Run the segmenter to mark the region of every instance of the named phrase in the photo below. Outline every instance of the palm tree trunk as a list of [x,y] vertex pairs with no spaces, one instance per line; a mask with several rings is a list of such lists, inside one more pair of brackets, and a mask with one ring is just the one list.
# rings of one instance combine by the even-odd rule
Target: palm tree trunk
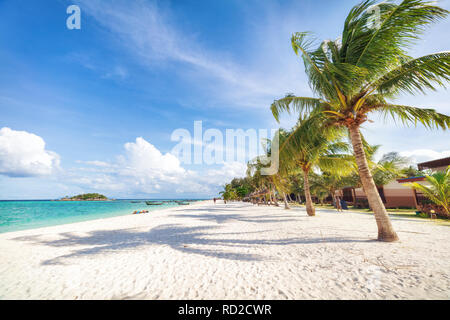
[[285,205],[284,209],[292,209],[288,206],[290,205],[288,204],[286,195],[283,191],[283,193],[284,207]]
[[308,171],[307,169],[303,169],[304,181],[304,189],[306,201],[306,210],[308,215],[311,216],[315,216],[315,209],[312,202],[309,184]]
[[297,195],[298,199],[298,203],[301,204],[301,198],[299,192]]
[[278,207],[279,205],[276,197],[275,190],[273,190],[273,193],[274,205]]
[[373,210],[378,228],[378,240],[390,242],[395,241],[399,239],[393,228],[386,210],[375,184],[368,165],[364,150],[360,132],[358,126],[350,126],[349,128],[351,142],[352,142],[354,153],[361,181],[370,206]]

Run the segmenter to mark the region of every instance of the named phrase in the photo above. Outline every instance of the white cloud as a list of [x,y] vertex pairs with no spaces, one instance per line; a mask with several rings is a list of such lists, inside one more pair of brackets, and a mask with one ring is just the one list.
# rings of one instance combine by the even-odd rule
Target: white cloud
[[217,185],[221,185],[230,181],[234,178],[238,178],[246,176],[247,164],[235,161],[233,162],[225,162],[220,169],[211,169],[207,170],[205,174],[201,177],[207,183]]
[[410,158],[413,163],[417,163],[448,157],[450,157],[450,150],[445,150],[440,152],[429,149],[415,149],[417,150],[405,151],[400,152],[400,155],[403,156],[410,157]]
[[124,153],[118,156],[116,162],[92,161],[77,161],[81,163],[88,165],[88,168],[79,168],[70,170],[67,177],[72,182],[79,185],[88,190],[108,190],[120,194],[126,195],[159,193],[160,192],[173,192],[181,185],[187,185],[184,181],[192,173],[182,167],[178,158],[169,153],[163,154],[153,145],[141,137],[139,137],[133,142],[129,142],[124,145]]
[[137,137],[135,142],[130,142],[125,144],[125,156],[119,156],[119,164],[121,168],[119,172],[121,175],[130,176],[134,176],[138,178],[172,180],[177,177],[186,173],[186,172],[180,165],[179,159],[170,153],[163,154],[153,145],[141,137]]
[[46,150],[44,140],[40,137],[34,134],[24,131],[18,131],[5,127],[0,130],[0,174],[12,177],[21,177],[45,175],[50,174],[59,168],[59,155],[51,151]]
[[77,161],[81,163],[86,164],[89,168],[80,168],[69,170],[66,178],[75,184],[87,190],[109,191],[123,197],[141,194],[163,194],[170,196],[175,194],[186,193],[201,195],[212,195],[217,194],[223,184],[235,177],[245,176],[246,164],[238,162],[226,162],[218,168],[199,171],[188,170],[182,167],[179,159],[171,153],[164,154],[153,145],[140,136],[133,142],[124,144],[124,153],[118,156],[116,161],[112,163],[101,161]]
[[109,163],[102,161],[85,161],[77,160],[76,163],[86,164],[99,167],[109,167],[110,165]]

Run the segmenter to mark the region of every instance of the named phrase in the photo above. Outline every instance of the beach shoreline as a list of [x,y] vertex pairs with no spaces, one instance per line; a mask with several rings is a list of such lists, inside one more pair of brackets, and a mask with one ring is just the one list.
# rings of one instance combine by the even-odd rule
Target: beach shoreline
[[[162,205],[147,205],[145,200],[83,201],[55,201],[49,200],[35,201],[11,200],[13,201],[5,201],[6,205],[4,203],[0,205],[0,234],[10,232],[41,228],[60,225],[94,220],[120,216],[126,216],[135,212],[163,210],[168,208],[180,205],[174,201],[161,200]],[[188,201],[192,204],[202,200]]]
[[333,210],[317,209],[317,217],[307,217],[304,207],[285,210],[281,207],[256,206],[243,202],[226,203],[207,200],[184,206],[167,208],[145,214],[121,216],[26,230],[0,233],[0,299],[450,299],[450,254],[447,249],[450,238],[448,226],[439,225],[427,220],[399,217],[393,217],[392,222],[400,237],[400,243],[385,243],[376,241],[376,224],[372,214],[353,212],[337,213]]

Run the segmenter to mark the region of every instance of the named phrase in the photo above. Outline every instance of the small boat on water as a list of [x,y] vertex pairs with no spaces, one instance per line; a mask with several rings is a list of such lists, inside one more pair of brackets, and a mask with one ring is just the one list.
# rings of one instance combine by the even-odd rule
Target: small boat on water
[[150,201],[146,201],[146,204],[149,205],[161,205],[164,203],[162,202],[158,202]]
[[181,202],[177,202],[178,205],[189,205],[189,202],[183,202],[179,201]]

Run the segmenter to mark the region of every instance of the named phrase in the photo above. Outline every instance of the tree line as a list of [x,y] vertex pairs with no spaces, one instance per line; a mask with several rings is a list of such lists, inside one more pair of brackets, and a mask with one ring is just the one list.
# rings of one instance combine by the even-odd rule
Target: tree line
[[[295,32],[290,39],[295,54],[301,58],[314,97],[303,97],[290,94],[274,101],[270,108],[277,122],[281,113],[287,113],[296,117],[297,123],[292,130],[279,130],[279,169],[277,174],[270,176],[261,176],[262,160],[258,158],[248,164],[248,175],[240,186],[225,186],[223,198],[241,196],[245,190],[270,194],[277,190],[286,203],[286,195],[293,191],[304,194],[307,213],[312,217],[315,213],[311,193],[323,197],[337,187],[347,179],[355,185],[361,185],[366,195],[369,206],[373,210],[378,229],[378,240],[383,241],[394,241],[398,239],[377,188],[377,180],[390,179],[395,173],[395,161],[386,160],[375,165],[373,161],[374,148],[366,142],[360,130],[362,125],[370,124],[372,115],[378,114],[404,125],[422,125],[430,129],[449,129],[450,117],[432,109],[398,104],[392,101],[401,94],[416,94],[442,87],[450,80],[450,51],[438,52],[415,58],[410,56],[406,50],[421,37],[428,26],[447,17],[449,12],[429,1],[417,0],[404,0],[397,4],[392,1],[377,2],[366,0],[352,8],[344,22],[342,34],[338,39],[318,42],[310,32]],[[273,141],[267,141],[266,153],[270,155]],[[373,14],[376,10],[379,22],[374,25]]]

